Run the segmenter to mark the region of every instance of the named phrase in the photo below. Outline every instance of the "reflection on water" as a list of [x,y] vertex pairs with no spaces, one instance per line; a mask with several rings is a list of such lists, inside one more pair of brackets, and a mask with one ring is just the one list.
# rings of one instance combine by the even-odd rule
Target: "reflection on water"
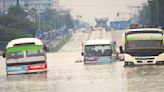
[[8,81],[19,81],[30,80],[36,81],[40,80],[38,81],[42,80],[46,80],[47,78],[47,73],[38,73],[36,74],[27,74],[13,75],[8,75],[7,78]]
[[77,63],[73,62],[79,58],[81,57],[75,55],[80,55],[80,52],[65,52],[63,53],[49,54],[48,57],[48,65],[49,71],[45,74],[35,74],[19,75],[15,75],[7,76],[4,74],[0,75],[0,81],[1,83],[0,88],[0,92],[162,92],[164,89],[163,84],[164,86],[164,66],[155,66],[157,65],[130,67],[124,67],[124,62],[115,62],[103,64],[99,64],[85,65],[82,63]]
[[164,85],[164,77],[163,79],[164,73],[164,66],[159,66],[154,65],[150,66],[139,66],[131,68],[126,68],[125,70],[127,71],[125,71],[127,76],[128,90],[128,91],[133,92],[163,92],[164,88],[162,85]]
[[6,76],[6,81],[5,79],[3,84],[2,82],[2,86],[1,84],[0,89],[4,92],[40,92],[40,90],[48,91],[47,82],[47,73],[42,73],[38,74],[28,74],[16,75],[12,75]]

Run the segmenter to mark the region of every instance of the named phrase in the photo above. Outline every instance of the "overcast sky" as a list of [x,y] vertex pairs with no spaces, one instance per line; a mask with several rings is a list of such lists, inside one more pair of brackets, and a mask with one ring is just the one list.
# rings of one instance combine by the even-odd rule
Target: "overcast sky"
[[112,20],[116,19],[116,15],[119,11],[120,13],[120,17],[123,18],[128,17],[131,15],[128,13],[133,12],[135,11],[134,7],[133,9],[128,7],[129,6],[136,6],[140,5],[141,6],[143,2],[147,1],[145,0],[59,0],[60,4],[60,5],[64,5],[64,6],[69,8],[73,10],[70,12],[74,15],[72,16],[80,15],[82,16],[82,20],[89,21],[89,22],[93,22],[95,17],[108,17],[110,21],[111,20]]

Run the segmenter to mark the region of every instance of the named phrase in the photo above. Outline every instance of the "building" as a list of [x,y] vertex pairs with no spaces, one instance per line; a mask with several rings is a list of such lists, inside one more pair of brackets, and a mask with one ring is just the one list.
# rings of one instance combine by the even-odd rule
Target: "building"
[[0,11],[6,11],[10,8],[8,7],[11,7],[17,4],[17,1],[19,1],[19,5],[25,9],[25,10],[29,10],[34,9],[38,12],[41,12],[48,8],[53,8],[54,0],[0,0]]

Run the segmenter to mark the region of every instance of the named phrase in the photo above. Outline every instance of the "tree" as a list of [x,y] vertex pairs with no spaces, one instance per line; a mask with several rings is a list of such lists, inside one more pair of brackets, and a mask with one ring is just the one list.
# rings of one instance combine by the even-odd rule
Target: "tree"
[[47,25],[51,30],[54,29],[58,29],[64,26],[66,26],[68,28],[73,28],[73,19],[72,19],[70,14],[66,13],[66,11],[58,11],[50,9],[47,9],[46,11],[40,14],[41,22],[41,23],[46,24],[47,24]]
[[64,18],[65,18],[66,26],[69,28],[73,28],[74,26],[73,20],[70,15],[65,15]]
[[145,4],[142,8],[142,10],[140,12],[140,19],[139,17],[140,24],[144,25],[142,26],[149,25],[151,24],[151,19],[150,21],[151,16],[150,13],[149,6]]
[[26,19],[26,15],[25,17],[26,14],[21,7],[15,6],[13,7],[12,7],[8,10],[8,14],[6,15],[0,16],[0,33],[1,37],[0,37],[1,39],[0,40],[2,41],[6,40],[4,41],[10,40],[15,38],[24,37],[33,37],[35,35],[35,31],[38,29],[38,25],[36,23],[29,21],[31,20]]
[[24,18],[28,15],[27,14],[24,10],[24,9],[19,6],[12,6],[14,7],[10,7],[8,11],[8,15],[20,17]]
[[24,32],[21,30],[10,28],[2,28],[4,29],[0,29],[0,37],[1,41],[7,41],[7,42],[13,39],[20,38],[28,37],[32,37],[32,35],[28,33]]
[[151,17],[151,22],[152,24],[156,24],[157,25],[158,24],[157,21],[157,17],[159,17],[158,21],[159,21],[159,25],[157,26],[161,26],[164,27],[164,20],[163,22],[164,18],[164,5],[163,7],[164,3],[164,0],[152,0],[148,2],[150,10],[151,15],[150,13]]

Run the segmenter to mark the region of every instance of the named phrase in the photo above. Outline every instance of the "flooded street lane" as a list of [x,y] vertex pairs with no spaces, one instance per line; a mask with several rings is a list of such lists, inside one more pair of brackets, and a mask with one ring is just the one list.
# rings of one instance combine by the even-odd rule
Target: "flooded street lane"
[[[80,49],[81,49],[81,43],[86,36],[84,37],[74,36],[75,38],[71,40],[72,42],[67,43],[66,46],[61,49],[61,51],[54,53],[49,53],[47,54],[48,62],[48,71],[46,75],[46,73],[38,74],[18,75],[6,76],[5,71],[5,64],[4,59],[0,58],[0,81],[1,83],[0,88],[0,92],[163,92],[164,88],[163,86],[164,84],[164,66],[149,65],[149,66],[125,67],[122,61],[118,61],[116,62],[103,64],[89,65],[84,65],[83,62],[76,62],[77,59],[82,59],[81,53]],[[81,39],[79,44],[77,40],[75,39]],[[84,36],[83,32],[78,34],[79,36],[80,34]],[[73,48],[73,51],[70,51],[71,48]]]
[[[122,79],[125,76],[121,70],[122,62],[108,64],[94,65],[85,65],[82,63],[75,63],[75,60],[77,59],[71,58],[72,54],[74,57],[79,57],[80,59],[80,56],[77,56],[77,53],[81,54],[79,53],[81,52],[72,52],[70,55],[70,52],[66,52],[64,53],[56,53],[56,56],[57,54],[59,58],[54,59],[54,60],[58,61],[59,59],[60,61],[55,63],[55,64],[50,66],[50,67],[53,66],[55,70],[48,71],[50,72],[48,73],[55,75],[53,76],[49,76],[49,79],[52,80],[56,80],[58,88],[58,90],[56,89],[52,89],[58,92],[86,92],[84,91],[91,92],[106,92],[110,90],[112,92],[119,92],[124,91],[126,87],[124,87],[126,83],[123,82],[127,82]],[[67,57],[64,58],[68,58],[65,60],[60,58],[61,57],[63,57],[63,55]],[[118,86],[113,86],[113,85],[117,85]],[[51,57],[53,57],[52,55]]]

